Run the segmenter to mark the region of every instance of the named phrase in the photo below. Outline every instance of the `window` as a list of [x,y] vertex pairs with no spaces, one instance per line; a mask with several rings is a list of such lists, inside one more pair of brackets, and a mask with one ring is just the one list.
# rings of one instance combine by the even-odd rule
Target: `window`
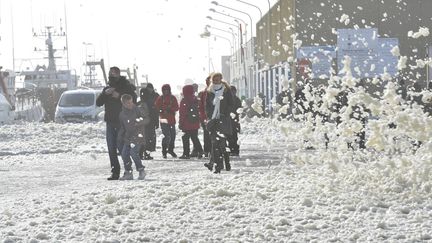
[[61,99],[59,105],[59,106],[64,107],[85,107],[94,105],[95,94],[81,94],[75,93],[77,94],[64,94]]

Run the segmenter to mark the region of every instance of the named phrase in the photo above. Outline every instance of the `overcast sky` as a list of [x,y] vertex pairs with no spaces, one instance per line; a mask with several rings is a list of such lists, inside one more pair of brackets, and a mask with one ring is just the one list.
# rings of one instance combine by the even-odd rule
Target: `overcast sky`
[[[185,83],[186,78],[202,83],[208,73],[208,40],[200,38],[206,24],[229,30],[227,26],[207,19],[207,15],[229,22],[236,23],[231,19],[208,11],[209,8],[214,8],[250,22],[247,16],[212,5],[209,0],[89,0],[0,0],[0,64],[6,68],[12,69],[12,20],[14,28],[15,58],[15,70],[19,71],[28,69],[33,70],[37,64],[47,64],[47,60],[30,58],[42,58],[45,54],[32,51],[35,47],[44,49],[44,38],[34,38],[32,29],[37,33],[41,33],[45,26],[53,26],[58,30],[62,19],[64,25],[66,12],[67,19],[70,65],[79,75],[85,71],[83,65],[87,49],[87,55],[95,55],[97,59],[104,58],[107,66],[117,65],[122,68],[132,68],[133,64],[137,64],[141,83],[145,80],[140,76],[148,73],[150,81],[155,83],[157,88],[164,83],[169,83],[176,87]],[[220,71],[220,56],[229,54],[229,43],[224,40],[211,38],[211,55],[215,70]],[[258,21],[259,13],[257,9],[233,0],[218,0],[220,4],[243,10],[251,14],[254,22]],[[249,2],[260,7],[264,15],[268,8],[268,3],[264,0],[249,0]],[[58,39],[53,46],[61,49],[66,44]],[[226,33],[213,31],[219,34],[231,38]],[[84,46],[83,42],[93,44]],[[270,0],[273,5],[277,0]],[[59,66],[66,62],[59,61]],[[57,55],[63,55],[60,51]]]

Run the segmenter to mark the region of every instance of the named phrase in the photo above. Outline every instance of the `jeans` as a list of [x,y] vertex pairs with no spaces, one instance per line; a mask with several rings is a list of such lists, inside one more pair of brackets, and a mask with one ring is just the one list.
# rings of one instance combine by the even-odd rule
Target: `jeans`
[[124,167],[125,171],[132,171],[132,164],[131,157],[135,164],[137,172],[138,171],[140,171],[144,169],[144,167],[141,161],[139,153],[140,149],[142,145],[138,145],[140,144],[134,146],[130,144],[126,144],[123,146],[122,153],[122,158],[124,163]]
[[146,152],[146,151],[151,152],[155,151],[156,149],[156,135],[155,126],[152,124],[150,124],[145,127],[145,138],[146,144],[142,146],[141,147],[140,152],[140,156],[142,156],[143,157]]
[[122,150],[123,144],[117,144],[117,137],[119,129],[119,125],[114,123],[107,122],[106,125],[106,138],[108,150],[111,166],[111,172],[116,175],[120,175],[120,166],[118,158],[118,151],[121,152]]
[[237,129],[233,129],[232,135],[229,135],[227,139],[229,148],[230,148],[230,152],[234,154],[239,154],[238,136],[238,132]]
[[142,147],[145,147],[145,150],[150,151],[155,151],[156,149],[156,135],[155,128],[153,124],[150,124],[145,127],[146,145]]
[[211,141],[209,131],[207,130],[205,125],[203,123],[202,125],[203,131],[203,135],[204,151],[205,153],[209,153],[211,150]]
[[173,125],[162,123],[161,125],[161,129],[164,136],[164,137],[162,140],[162,146],[163,150],[166,149],[170,152],[173,152],[175,144],[175,140],[176,134],[175,124]]
[[189,131],[185,131],[182,137],[183,147],[183,155],[189,156],[190,154],[190,147],[189,138],[192,140],[193,144],[193,146],[196,152],[202,152],[203,150],[200,142],[198,138],[198,130],[193,130]]

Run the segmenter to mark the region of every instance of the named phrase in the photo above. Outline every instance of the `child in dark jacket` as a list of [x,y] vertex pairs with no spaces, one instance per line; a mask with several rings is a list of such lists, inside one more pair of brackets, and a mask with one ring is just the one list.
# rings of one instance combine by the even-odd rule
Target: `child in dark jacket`
[[183,87],[183,98],[180,103],[179,116],[179,127],[184,133],[182,137],[183,147],[183,155],[179,158],[184,159],[190,159],[190,146],[189,139],[191,139],[198,155],[198,158],[202,158],[203,150],[200,142],[198,138],[198,130],[200,126],[199,107],[198,100],[194,93],[194,87],[191,85],[187,85]]
[[131,156],[139,173],[138,180],[143,180],[145,176],[144,167],[141,161],[139,152],[141,147],[145,145],[146,142],[145,137],[145,126],[150,122],[148,107],[144,103],[138,108],[133,102],[132,96],[125,94],[121,98],[121,100],[123,107],[119,115],[120,127],[118,138],[124,144],[121,155],[124,163],[125,171],[123,176],[119,180],[133,180],[132,166]]

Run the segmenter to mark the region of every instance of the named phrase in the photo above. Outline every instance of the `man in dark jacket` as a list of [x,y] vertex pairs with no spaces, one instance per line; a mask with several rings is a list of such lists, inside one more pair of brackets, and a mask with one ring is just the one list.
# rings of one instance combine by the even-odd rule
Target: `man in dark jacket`
[[149,82],[146,87],[140,90],[140,104],[144,104],[148,107],[150,116],[150,121],[148,125],[147,124],[145,129],[146,135],[146,145],[142,147],[140,152],[141,158],[146,160],[150,160],[154,158],[149,153],[156,150],[156,134],[155,130],[159,127],[159,116],[157,108],[155,106],[155,102],[159,95],[158,93],[154,91],[154,86]]
[[109,79],[108,86],[104,88],[102,92],[98,97],[96,101],[96,106],[101,106],[105,105],[105,114],[104,119],[106,123],[106,137],[108,150],[111,166],[111,175],[107,180],[119,180],[120,166],[117,154],[117,149],[121,152],[123,145],[117,143],[117,137],[120,126],[119,115],[122,109],[122,104],[120,99],[123,94],[130,94],[133,98],[134,104],[136,101],[135,86],[129,83],[124,76],[120,76],[120,69],[117,67],[111,67],[109,73]]
[[206,114],[209,119],[207,123],[207,128],[210,133],[212,146],[211,150],[210,163],[203,164],[210,170],[213,170],[213,163],[217,164],[216,165],[214,173],[219,173],[223,168],[223,160],[225,160],[226,171],[232,170],[229,161],[229,155],[226,151],[226,137],[232,134],[232,124],[230,114],[232,110],[233,102],[232,93],[228,84],[224,81],[222,81],[222,73],[216,73],[211,76],[212,84],[207,88],[206,107]]
[[232,123],[232,134],[227,138],[229,149],[230,147],[230,155],[233,156],[239,156],[239,150],[240,146],[238,144],[238,133],[240,133],[240,124],[239,115],[237,111],[238,109],[242,107],[242,103],[240,99],[237,95],[237,90],[235,86],[230,86],[231,90],[233,99],[232,113],[230,114]]

